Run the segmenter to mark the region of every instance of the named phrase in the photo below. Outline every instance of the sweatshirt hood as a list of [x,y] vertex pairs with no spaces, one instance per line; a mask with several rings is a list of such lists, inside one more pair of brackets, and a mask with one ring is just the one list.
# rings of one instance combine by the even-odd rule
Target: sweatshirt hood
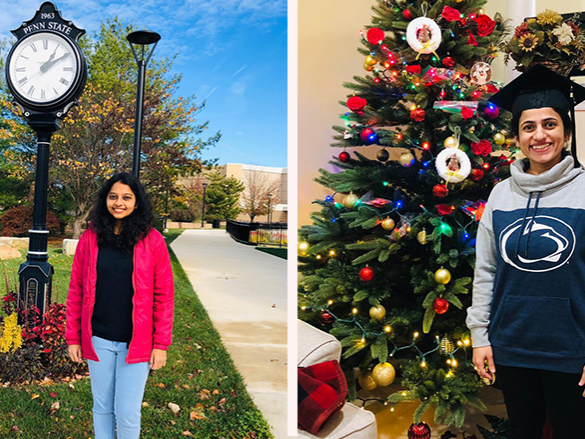
[[511,177],[515,184],[522,190],[528,193],[537,192],[542,192],[557,188],[572,180],[584,171],[582,167],[575,167],[575,163],[571,155],[566,155],[561,161],[549,170],[537,175],[527,174],[526,170],[529,166],[529,161],[527,158],[515,161],[510,167]]

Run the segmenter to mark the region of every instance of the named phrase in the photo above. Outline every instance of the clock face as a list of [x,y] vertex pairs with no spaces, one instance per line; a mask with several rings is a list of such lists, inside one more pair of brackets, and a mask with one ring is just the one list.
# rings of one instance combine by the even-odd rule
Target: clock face
[[79,57],[71,42],[57,34],[49,32],[37,32],[19,41],[12,51],[8,67],[8,77],[13,89],[13,93],[24,100],[40,106],[48,106],[64,98],[78,83],[80,64]]

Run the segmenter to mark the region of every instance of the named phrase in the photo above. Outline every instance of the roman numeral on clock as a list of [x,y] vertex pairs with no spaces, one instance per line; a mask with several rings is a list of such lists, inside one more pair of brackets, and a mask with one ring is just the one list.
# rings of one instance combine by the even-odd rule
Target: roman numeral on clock
[[47,39],[43,39],[43,49],[46,50],[48,49],[48,41]]
[[66,79],[62,77],[63,78],[60,78],[59,82],[60,82],[66,86],[68,86],[70,82]]
[[20,78],[19,83],[21,86],[25,84],[28,80],[28,79],[29,78],[25,77],[21,79]]
[[16,72],[25,72],[26,70],[26,68],[24,67],[19,67],[21,68],[16,68]]
[[30,46],[33,50],[35,52],[37,52],[37,49],[34,43],[31,43]]
[[32,96],[33,92],[34,93],[35,88],[34,86],[30,86],[32,87],[28,90],[27,94],[30,96]]
[[63,67],[63,71],[73,72],[71,71],[73,71],[73,67]]
[[41,99],[44,100],[45,100],[45,90],[43,89],[41,89]]

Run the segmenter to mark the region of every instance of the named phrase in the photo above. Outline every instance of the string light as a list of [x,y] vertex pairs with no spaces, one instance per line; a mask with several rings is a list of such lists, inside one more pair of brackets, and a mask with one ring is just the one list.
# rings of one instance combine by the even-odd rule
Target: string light
[[379,83],[380,81],[380,79],[379,78],[375,78],[374,81],[375,83]]
[[334,251],[333,249],[329,251],[329,256],[331,257],[335,257],[336,255],[335,249]]
[[330,307],[334,302],[333,300],[332,300],[328,300],[328,302],[327,302]]
[[320,255],[316,255],[316,259],[319,260],[323,259],[322,258],[322,256]]
[[352,310],[352,314],[356,315],[358,312],[359,312],[357,308],[353,308]]
[[423,150],[429,150],[430,148],[430,143],[428,142],[423,142],[422,147]]
[[386,326],[385,328],[384,326],[384,332],[388,333],[391,332],[391,328],[390,326]]

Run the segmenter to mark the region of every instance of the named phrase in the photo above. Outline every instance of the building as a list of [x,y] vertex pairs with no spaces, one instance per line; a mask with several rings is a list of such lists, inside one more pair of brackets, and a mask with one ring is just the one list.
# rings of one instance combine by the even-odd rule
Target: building
[[[246,188],[242,195],[241,202],[243,203],[246,196],[253,198],[257,197],[265,199],[267,194],[270,194],[271,214],[270,223],[287,223],[288,215],[288,198],[287,189],[288,175],[287,168],[273,167],[232,163],[216,166],[213,171],[218,170],[222,176],[233,177],[244,183]],[[206,175],[212,171],[203,171],[202,174],[186,178],[179,180],[178,184],[186,188],[196,188],[202,184],[208,182]],[[254,218],[254,222],[268,222],[268,215],[262,215]],[[242,221],[250,221],[250,217],[246,213],[241,213],[236,219]]]

